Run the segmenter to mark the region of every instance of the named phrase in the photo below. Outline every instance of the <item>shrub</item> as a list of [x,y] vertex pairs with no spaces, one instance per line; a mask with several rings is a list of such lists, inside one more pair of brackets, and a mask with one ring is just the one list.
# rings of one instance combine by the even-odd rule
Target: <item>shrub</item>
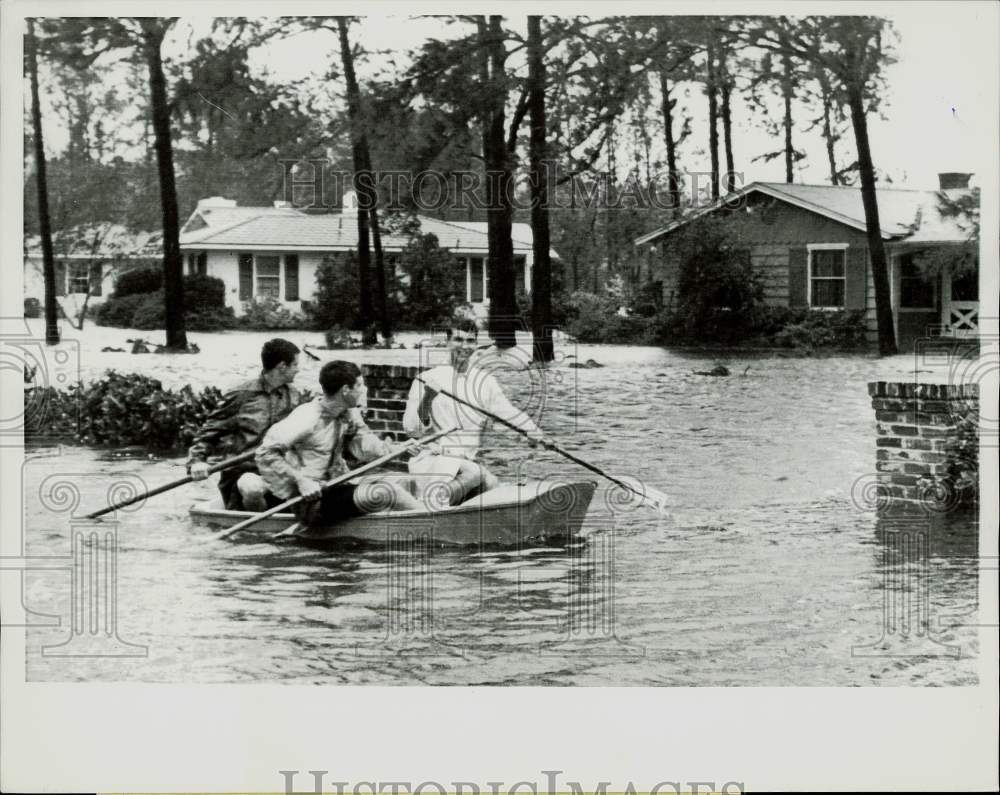
[[439,246],[437,237],[431,233],[414,237],[403,251],[400,260],[400,270],[408,276],[408,283],[403,288],[403,301],[398,309],[400,323],[416,327],[425,328],[445,322],[451,317],[456,307],[465,300],[465,271],[459,267],[447,248]]
[[124,375],[110,370],[104,378],[86,385],[77,383],[65,391],[47,387],[26,391],[26,400],[44,401],[44,410],[34,413],[25,431],[26,441],[37,439],[44,433],[46,440],[57,439],[85,444],[115,446],[142,445],[155,450],[170,451],[188,447],[209,413],[221,403],[222,393],[213,386],[196,393],[188,385],[177,391],[163,388],[159,380],[132,373]]
[[724,219],[702,219],[683,228],[672,243],[672,249],[679,262],[677,288],[677,302],[673,327],[676,334],[684,338],[704,342],[733,342],[744,338],[750,332],[755,308],[763,301],[763,286],[761,277],[753,268],[748,250],[736,247]]
[[132,295],[152,293],[161,288],[163,284],[163,274],[162,269],[153,267],[145,267],[132,269],[121,274],[117,279],[114,292],[110,298],[120,298]]
[[347,256],[333,257],[326,257],[316,270],[316,290],[314,300],[303,304],[310,324],[316,330],[323,330],[338,326],[349,328],[356,328],[359,318],[360,290],[356,255],[351,251]]
[[146,330],[165,329],[165,314],[164,295],[162,289],[155,292],[135,297],[139,298],[132,316],[130,326],[135,329]]
[[32,297],[24,298],[24,318],[39,318],[42,314],[41,309],[41,305],[38,299]]
[[183,277],[184,293],[184,302],[186,311],[195,312],[207,309],[221,308],[225,306],[225,284],[221,279],[201,274],[188,274]]
[[353,341],[349,331],[339,326],[335,326],[325,332],[324,336],[327,349],[348,349],[352,347]]
[[96,309],[96,324],[115,327],[132,327],[134,316],[139,305],[146,301],[149,294],[136,293],[120,297],[111,297]]
[[805,349],[824,348],[855,349],[864,347],[866,341],[865,326],[865,314],[862,310],[830,312],[805,309],[801,318],[793,316],[791,321],[773,335],[773,342],[779,346]]
[[306,319],[301,314],[290,311],[279,301],[272,297],[265,297],[244,303],[244,313],[239,320],[240,326],[248,329],[263,330],[300,329],[305,327]]
[[[214,331],[232,328],[237,324],[232,308],[225,306],[225,284],[218,278],[195,274],[184,276],[185,308],[185,326],[190,331]],[[165,329],[164,291],[160,288],[152,292],[131,293],[121,297],[116,293],[97,309],[96,322],[101,325],[133,328],[143,330]],[[130,274],[139,272],[130,270]]]

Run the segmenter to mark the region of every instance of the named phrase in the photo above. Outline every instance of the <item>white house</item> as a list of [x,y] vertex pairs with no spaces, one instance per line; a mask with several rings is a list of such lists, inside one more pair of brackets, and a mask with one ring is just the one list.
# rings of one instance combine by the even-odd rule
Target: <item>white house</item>
[[[306,213],[279,201],[271,207],[239,207],[236,202],[218,196],[199,201],[197,208],[181,229],[180,243],[188,272],[200,272],[220,279],[225,283],[227,303],[240,315],[246,302],[265,296],[276,298],[291,310],[300,310],[302,301],[312,300],[316,288],[315,271],[326,258],[345,258],[358,244],[356,215],[351,211],[319,214]],[[434,233],[440,246],[449,250],[456,257],[456,267],[464,269],[466,280],[466,298],[478,316],[485,316],[489,305],[487,262],[488,243],[486,223],[444,221],[417,215],[422,234]],[[533,258],[531,225],[515,222],[512,233],[518,287],[530,289]],[[407,236],[383,232],[380,243],[388,261],[392,263],[409,243]]]
[[[86,300],[91,307],[102,303],[112,291],[118,275],[132,268],[153,266],[162,268],[162,232],[133,232],[120,225],[105,222],[75,227],[52,234],[55,264],[55,293],[58,301],[68,315],[76,315]],[[24,297],[44,301],[43,260],[39,236],[32,236],[24,240]]]

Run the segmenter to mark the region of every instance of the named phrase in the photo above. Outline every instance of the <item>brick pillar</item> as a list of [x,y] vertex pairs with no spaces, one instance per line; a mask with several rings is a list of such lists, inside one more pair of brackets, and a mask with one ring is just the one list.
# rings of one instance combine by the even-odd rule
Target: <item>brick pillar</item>
[[365,414],[366,424],[381,436],[390,435],[397,441],[405,441],[408,437],[402,429],[402,420],[410,387],[421,368],[389,365],[362,364],[361,368],[368,388],[368,409]]
[[978,470],[978,461],[970,459],[970,449],[975,450],[978,438],[979,397],[977,384],[948,385],[889,382],[870,382],[868,386],[876,421],[876,464],[877,478],[888,505],[914,506],[935,511],[946,511],[975,499],[975,489],[958,480],[956,473]]

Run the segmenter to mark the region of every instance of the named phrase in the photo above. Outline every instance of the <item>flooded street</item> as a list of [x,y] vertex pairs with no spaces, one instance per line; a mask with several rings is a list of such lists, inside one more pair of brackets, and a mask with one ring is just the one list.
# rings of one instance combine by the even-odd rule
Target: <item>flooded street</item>
[[[218,542],[186,517],[191,502],[213,495],[212,484],[189,485],[150,500],[140,511],[118,513],[117,636],[104,657],[59,657],[41,649],[70,639],[71,554],[70,503],[57,513],[39,499],[68,474],[80,490],[77,516],[104,506],[111,481],[136,477],[153,486],[183,476],[183,459],[121,458],[81,447],[34,453],[24,467],[26,554],[60,559],[65,567],[25,574],[25,603],[44,624],[46,615],[62,617],[61,625],[28,629],[27,678],[34,681],[283,682],[374,684],[656,685],[705,686],[971,685],[977,683],[977,532],[973,516],[951,515],[887,525],[878,523],[870,499],[875,457],[873,417],[866,381],[913,378],[913,357],[812,359],[725,357],[729,378],[695,375],[718,361],[652,348],[581,346],[571,356],[607,365],[596,369],[557,368],[512,374],[505,382],[515,403],[539,410],[540,425],[562,446],[617,475],[633,477],[671,494],[676,504],[668,517],[623,505],[601,482],[580,540],[565,548],[429,550],[403,542],[387,549],[315,549],[248,536]],[[515,435],[498,429],[485,458],[503,475],[590,479],[590,474],[550,452],[528,458]],[[176,386],[190,367],[224,389],[246,371],[247,360],[230,355],[225,368],[205,373],[201,357],[116,356]],[[355,361],[418,364],[416,351],[346,352]],[[922,609],[929,615],[929,636],[905,624]],[[297,383],[312,389],[319,363],[308,362]],[[908,548],[886,529],[907,532],[917,545]],[[83,355],[95,372],[111,365]],[[251,360],[256,339],[242,346]]]

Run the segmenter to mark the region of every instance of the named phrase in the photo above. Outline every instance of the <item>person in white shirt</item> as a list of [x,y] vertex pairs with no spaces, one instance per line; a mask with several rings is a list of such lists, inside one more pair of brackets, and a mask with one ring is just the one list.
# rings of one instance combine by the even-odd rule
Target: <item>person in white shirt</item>
[[398,447],[381,439],[365,424],[360,412],[366,397],[366,384],[357,364],[337,360],[324,365],[318,378],[324,394],[296,408],[285,418],[268,429],[256,454],[257,467],[267,487],[266,502],[270,507],[299,494],[305,499],[299,509],[300,520],[308,524],[330,524],[350,517],[382,510],[411,510],[425,507],[404,489],[390,481],[367,480],[356,486],[347,482],[324,490],[321,483],[349,472],[343,457],[345,446],[358,461],[367,462],[394,451]]
[[500,482],[490,470],[476,460],[482,441],[482,435],[489,422],[485,415],[441,393],[442,389],[523,429],[534,443],[542,442],[543,434],[531,417],[511,404],[494,376],[485,369],[477,368],[474,359],[478,330],[471,320],[449,329],[450,365],[437,366],[421,373],[411,386],[403,419],[403,430],[412,437],[418,437],[454,425],[459,429],[443,437],[408,462],[410,474],[438,476],[448,489],[448,504],[455,505],[477,492],[484,492],[496,487]]

